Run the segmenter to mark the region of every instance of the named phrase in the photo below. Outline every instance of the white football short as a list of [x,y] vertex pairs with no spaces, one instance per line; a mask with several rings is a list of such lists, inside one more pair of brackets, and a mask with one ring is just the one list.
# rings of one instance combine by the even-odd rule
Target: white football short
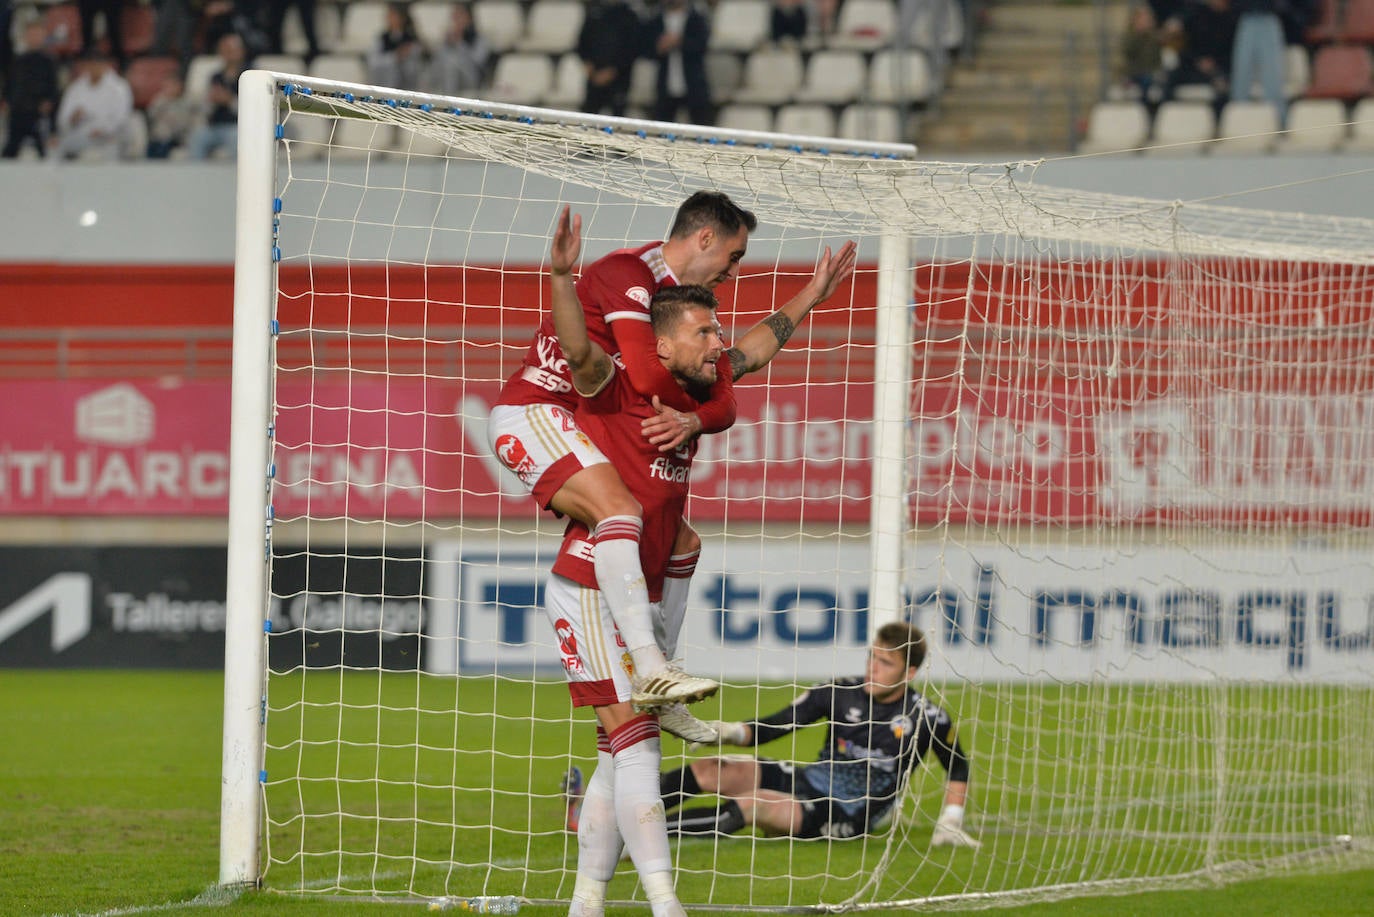
[[605,603],[599,590],[583,586],[563,576],[552,574],[547,580],[544,591],[544,608],[554,630],[561,662],[568,680],[573,706],[605,706],[630,700],[632,665],[630,654],[616,627],[609,606]]
[[548,508],[549,502],[573,474],[584,468],[609,461],[602,451],[578,427],[573,414],[561,406],[550,404],[497,405],[491,409],[487,428],[488,444],[498,459],[518,477],[543,508]]

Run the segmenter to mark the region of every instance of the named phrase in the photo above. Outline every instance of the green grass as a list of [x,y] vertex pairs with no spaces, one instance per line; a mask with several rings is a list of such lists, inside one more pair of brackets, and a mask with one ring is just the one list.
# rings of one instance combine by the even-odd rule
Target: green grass
[[[556,778],[570,759],[586,763],[587,724],[566,722],[566,691],[553,682],[313,676],[308,684],[284,676],[273,679],[267,798],[272,815],[270,884],[316,886],[326,875],[373,873],[374,857],[304,855],[374,837],[394,860],[377,859],[378,888],[411,886],[428,895],[470,888],[487,877],[493,890],[566,900],[576,847],[562,830]],[[926,850],[929,811],[938,805],[938,773],[923,779],[906,824],[867,843],[801,844],[742,837],[677,847],[684,897],[712,894],[803,905],[845,894],[886,864],[882,897],[953,893],[967,884],[1008,888],[1018,875],[1053,882],[1086,865],[1125,869],[1143,855],[1185,868],[1195,851],[1151,836],[1149,818],[1181,819],[1218,812],[1265,835],[1264,811],[1329,820],[1339,810],[1328,779],[1342,768],[1337,756],[1323,752],[1304,764],[1314,778],[1299,785],[1233,788],[1211,795],[1169,779],[1178,745],[1168,734],[1211,729],[1181,693],[1171,713],[1158,704],[1107,725],[1128,738],[1097,748],[1094,711],[1144,709],[1142,688],[1104,703],[1081,691],[1027,693],[1006,688],[946,694],[977,757],[978,806],[985,810],[1033,813],[1023,825],[982,821],[984,852]],[[212,906],[233,913],[349,915],[395,912],[377,903],[255,893],[227,903],[212,892],[217,876],[222,678],[203,672],[75,672],[6,670],[0,681],[0,914],[201,913]],[[1015,914],[1370,914],[1374,909],[1374,869],[1319,875],[1237,873],[1237,884],[1011,907]],[[1266,689],[1229,691],[1220,701],[1252,711],[1255,733],[1227,735],[1231,748],[1282,749],[1295,722],[1313,735],[1328,735],[1368,707],[1343,710],[1333,696]],[[1143,830],[1124,842],[1112,830],[1054,844],[1055,810],[1082,793],[1082,780],[1105,773],[1135,795],[1175,798],[1176,803],[1116,816]],[[808,757],[816,740],[805,734],[794,747],[769,751]],[[510,720],[492,717],[494,687],[504,710],[535,714]],[[533,905],[521,912],[536,917],[564,913],[565,907]],[[625,875],[612,888],[617,897],[628,897],[634,883]],[[398,708],[383,720],[369,707],[377,702]],[[416,878],[400,857],[419,852]],[[359,743],[340,750],[331,739],[340,733]],[[542,753],[533,760],[513,751],[531,745]],[[668,756],[681,755],[681,744],[665,741]],[[790,882],[788,874],[829,876]],[[453,740],[458,721],[464,724],[464,741]]]

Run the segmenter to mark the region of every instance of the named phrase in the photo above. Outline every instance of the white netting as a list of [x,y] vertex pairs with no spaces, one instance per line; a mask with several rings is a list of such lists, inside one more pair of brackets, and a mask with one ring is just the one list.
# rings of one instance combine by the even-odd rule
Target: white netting
[[[898,563],[906,607],[932,641],[919,688],[953,715],[974,762],[968,824],[984,845],[976,851],[928,846],[945,779],[934,760],[916,771],[894,824],[864,839],[798,842],[746,835],[675,844],[679,894],[687,907],[944,906],[1210,880],[1253,866],[1368,865],[1374,749],[1374,571],[1367,533],[1374,507],[1374,347],[1374,223],[1090,194],[1037,185],[1034,164],[925,163],[889,150],[820,150],[826,142],[659,128],[289,79],[280,93],[274,396],[263,877],[268,888],[404,897],[484,893],[567,900],[577,843],[566,831],[558,778],[573,764],[590,773],[594,749],[590,716],[571,713],[539,597],[561,528],[501,478],[481,436],[487,409],[548,306],[540,268],[555,214],[565,202],[584,216],[587,256],[662,237],[675,206],[700,187],[722,190],[760,216],[742,277],[722,294],[722,316],[740,333],[802,285],[823,246],[859,239],[861,266],[853,284],[815,314],[766,372],[739,384],[740,421],[705,444],[694,473],[691,518],[706,542],[682,645],[688,667],[729,683],[704,714],[738,720],[779,708],[816,680],[862,672],[873,565]],[[912,522],[898,561],[869,554],[878,235],[911,239],[912,391],[904,494]],[[821,742],[817,728],[761,749],[772,758],[811,760]],[[643,900],[628,864],[611,897]],[[665,768],[692,756],[665,738]]]

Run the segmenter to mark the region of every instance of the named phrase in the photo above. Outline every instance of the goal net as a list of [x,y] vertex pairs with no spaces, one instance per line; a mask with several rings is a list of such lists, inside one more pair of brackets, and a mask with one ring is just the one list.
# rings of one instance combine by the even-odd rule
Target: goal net
[[[559,779],[596,762],[593,718],[571,708],[541,595],[562,528],[507,480],[483,443],[487,411],[549,306],[544,269],[554,218],[564,203],[583,216],[586,258],[663,237],[676,206],[696,189],[720,189],[760,217],[738,280],[719,289],[726,331],[741,333],[802,287],[824,247],[859,241],[857,276],[811,316],[770,367],[738,383],[739,421],[702,442],[688,515],[704,542],[679,651],[687,669],[725,683],[699,715],[738,721],[777,711],[814,683],[863,673],[868,636],[885,620],[909,619],[925,630],[931,650],[915,686],[952,716],[972,764],[965,826],[981,847],[931,846],[946,776],[932,756],[910,774],[892,819],[864,837],[799,841],[745,833],[673,842],[678,893],[687,908],[938,907],[1225,880],[1257,870],[1368,868],[1374,824],[1374,344],[1374,223],[1079,193],[1038,184],[1033,165],[920,162],[909,148],[654,125],[250,72],[241,93],[221,880],[294,893],[409,899],[494,893],[545,903],[569,900],[578,856]],[[825,733],[819,724],[756,751],[779,760],[814,761]],[[610,886],[615,902],[645,901],[628,863]],[[702,754],[664,735],[665,769]]]

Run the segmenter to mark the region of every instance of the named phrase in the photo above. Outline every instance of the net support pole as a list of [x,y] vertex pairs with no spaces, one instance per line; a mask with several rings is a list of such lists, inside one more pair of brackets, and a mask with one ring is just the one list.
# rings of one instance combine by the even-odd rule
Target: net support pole
[[905,612],[903,584],[903,545],[908,522],[908,502],[906,496],[906,439],[912,379],[912,309],[913,282],[909,240],[905,236],[885,235],[880,239],[877,276],[872,447],[873,451],[870,514],[870,545],[872,565],[869,588],[869,638],[884,623],[901,620]]
[[233,341],[225,648],[225,679],[220,832],[220,884],[225,885],[254,885],[258,882],[261,806],[260,786],[263,751],[264,626],[268,619],[267,558],[271,521],[267,492],[270,481],[270,399],[274,241],[275,82],[267,72],[249,71],[240,78],[239,91]]

